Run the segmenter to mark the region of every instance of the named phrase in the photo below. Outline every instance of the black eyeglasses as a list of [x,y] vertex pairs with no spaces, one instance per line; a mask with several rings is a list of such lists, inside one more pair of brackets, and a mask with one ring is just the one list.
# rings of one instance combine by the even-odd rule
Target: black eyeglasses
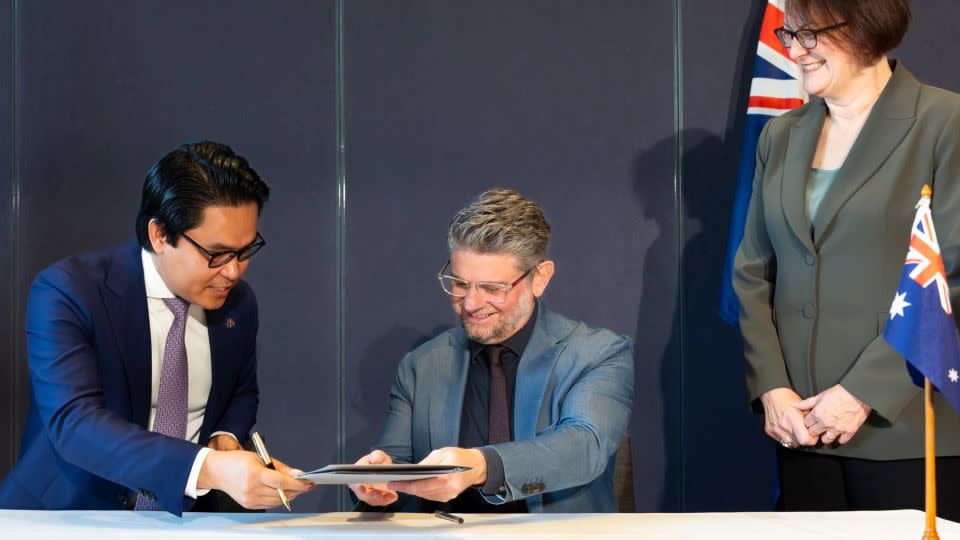
[[444,291],[453,297],[462,298],[466,296],[472,287],[476,287],[482,298],[491,303],[496,304],[501,304],[506,301],[511,289],[519,283],[533,271],[538,266],[535,265],[522,274],[522,275],[511,283],[487,282],[480,282],[472,283],[444,273],[451,262],[448,260],[440,271],[437,276]]
[[783,27],[779,27],[774,30],[776,37],[785,48],[790,49],[792,46],[794,38],[798,38],[801,46],[806,49],[814,49],[817,45],[817,35],[838,29],[847,25],[847,21],[829,26],[815,29],[809,29],[805,28],[794,31],[789,30]]
[[201,252],[209,258],[208,266],[211,268],[217,268],[225,265],[235,258],[240,262],[248,260],[265,245],[265,241],[258,231],[254,241],[250,244],[238,250],[232,251],[224,251],[212,252],[206,249],[190,237],[185,233],[180,234]]

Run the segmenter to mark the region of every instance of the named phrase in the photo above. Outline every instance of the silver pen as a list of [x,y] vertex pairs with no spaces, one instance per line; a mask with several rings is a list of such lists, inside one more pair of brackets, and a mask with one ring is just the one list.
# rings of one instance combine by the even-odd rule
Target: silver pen
[[[254,432],[250,435],[258,455],[266,467],[270,469],[276,470],[272,460],[261,437],[258,432]],[[290,504],[282,488],[277,488],[277,491],[283,504],[288,511],[292,511]]]

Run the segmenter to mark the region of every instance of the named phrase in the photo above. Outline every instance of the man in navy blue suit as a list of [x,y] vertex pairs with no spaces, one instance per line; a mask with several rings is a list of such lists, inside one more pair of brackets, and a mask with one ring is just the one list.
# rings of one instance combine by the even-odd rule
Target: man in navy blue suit
[[241,278],[252,256],[266,243],[257,231],[258,219],[270,190],[245,160],[223,144],[205,141],[183,145],[160,159],[147,174],[136,224],[136,240],[101,251],[66,258],[39,273],[32,284],[26,315],[27,345],[32,397],[18,463],[0,486],[0,507],[26,509],[110,509],[165,510],[179,516],[211,489],[219,489],[247,508],[268,508],[280,504],[277,488],[283,488],[291,498],[306,490],[309,484],[290,477],[299,472],[277,462],[277,470],[266,469],[256,454],[240,449],[255,421],[258,399],[256,372],[257,303],[252,290]]

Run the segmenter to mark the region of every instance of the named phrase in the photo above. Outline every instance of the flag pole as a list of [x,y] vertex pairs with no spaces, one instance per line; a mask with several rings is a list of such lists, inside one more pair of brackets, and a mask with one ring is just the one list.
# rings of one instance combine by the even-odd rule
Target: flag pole
[[922,540],[940,540],[936,528],[936,482],[935,473],[936,467],[934,411],[933,404],[933,390],[931,381],[925,377],[924,382],[925,426],[925,445],[926,449],[925,462],[925,496],[926,528]]
[[[936,465],[935,430],[935,419],[933,403],[933,387],[929,378],[924,377],[925,440],[925,498],[926,528],[922,540],[940,540],[936,528],[936,479],[935,475]],[[926,183],[921,190],[921,197],[932,198],[932,188]]]

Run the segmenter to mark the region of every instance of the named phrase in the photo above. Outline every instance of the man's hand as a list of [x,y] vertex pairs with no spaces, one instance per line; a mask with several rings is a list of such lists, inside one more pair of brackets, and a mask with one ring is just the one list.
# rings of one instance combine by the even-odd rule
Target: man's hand
[[805,446],[811,446],[817,443],[818,437],[811,434],[804,423],[804,413],[792,405],[803,401],[791,388],[776,388],[766,392],[760,398],[763,405],[765,416],[764,428],[767,435],[782,445],[790,447]]
[[291,468],[276,459],[272,460],[277,470],[267,469],[255,453],[244,451],[220,451],[214,450],[208,454],[201,468],[197,484],[197,489],[217,489],[225,492],[239,504],[250,509],[264,509],[279,506],[281,502],[277,489],[282,488],[290,501],[312,487],[312,483],[291,477],[302,472]]
[[[387,488],[387,484],[348,484],[348,487],[352,490],[359,500],[364,502],[372,506],[385,506],[396,501],[398,497],[397,493]],[[392,460],[389,455],[379,449],[374,451],[358,460],[355,464],[391,464]]]
[[872,408],[859,400],[838,384],[812,397],[794,404],[793,408],[806,414],[804,421],[811,435],[820,438],[824,444],[830,444],[836,441],[843,445],[849,442],[866,420]]
[[471,486],[483,485],[486,481],[487,475],[486,462],[480,450],[449,447],[432,451],[420,464],[431,465],[458,465],[471,467],[471,470],[460,473],[449,474],[427,479],[408,481],[395,481],[387,484],[387,488],[431,500],[445,502],[454,498]]
[[225,451],[241,450],[242,449],[238,441],[232,436],[224,434],[218,434],[211,438],[207,446],[214,450]]

